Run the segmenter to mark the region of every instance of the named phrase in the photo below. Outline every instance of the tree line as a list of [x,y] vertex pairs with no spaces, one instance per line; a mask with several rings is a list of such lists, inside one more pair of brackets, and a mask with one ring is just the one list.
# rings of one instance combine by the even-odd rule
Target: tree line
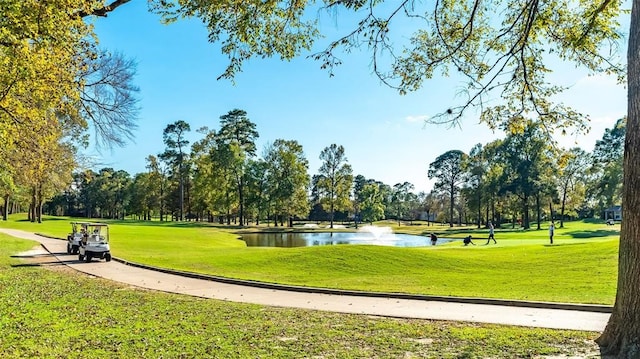
[[539,230],[542,221],[558,220],[561,228],[566,218],[581,218],[602,217],[606,209],[620,204],[622,193],[622,168],[626,119],[619,119],[611,129],[607,129],[601,139],[597,141],[593,152],[589,153],[578,147],[567,149],[560,148],[539,123],[528,121],[522,129],[508,133],[505,138],[474,146],[468,154],[458,150],[447,151],[430,164],[429,177],[435,179],[434,193],[439,194],[448,204],[448,221],[452,227],[454,222],[476,223],[478,227],[490,221],[498,225],[508,220],[528,230],[534,222]]
[[[320,152],[321,165],[316,175],[311,176],[302,146],[295,140],[278,139],[266,145],[259,157],[255,143],[260,134],[244,110],[235,109],[220,117],[220,129],[199,128],[201,139],[191,145],[186,138],[192,127],[184,120],[169,124],[163,132],[164,152],[146,157],[147,171],[131,176],[125,171],[108,168],[75,172],[70,185],[60,193],[53,193],[44,206],[44,212],[57,215],[109,218],[134,217],[143,220],[192,220],[247,225],[270,221],[276,226],[292,226],[293,220],[334,221],[372,222],[383,219],[410,221],[422,220],[482,226],[491,221],[495,224],[509,223],[527,228],[534,222],[539,230],[542,221],[556,219],[562,227],[565,219],[601,216],[606,208],[620,203],[622,188],[622,159],[626,120],[622,119],[604,133],[591,154],[580,148],[564,149],[556,145],[541,126],[531,120],[522,130],[507,134],[505,138],[474,146],[468,154],[458,150],[448,150],[430,163],[427,176],[435,181],[433,191],[415,193],[413,184],[407,182],[391,185],[360,175],[354,176],[343,146],[332,144]],[[22,195],[15,196],[13,203],[25,202],[29,190],[25,188]],[[5,198],[5,208],[10,209],[12,202]]]

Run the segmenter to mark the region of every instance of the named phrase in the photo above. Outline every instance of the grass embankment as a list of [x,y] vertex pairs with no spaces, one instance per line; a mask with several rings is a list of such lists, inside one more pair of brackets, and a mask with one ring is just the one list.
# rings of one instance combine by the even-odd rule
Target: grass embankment
[[[613,304],[617,271],[617,229],[600,223],[572,222],[557,230],[554,245],[548,245],[548,229],[524,231],[520,230],[500,230],[495,233],[499,244],[484,245],[485,239],[476,239],[476,246],[463,247],[459,241],[436,247],[406,248],[380,246],[329,246],[294,248],[248,248],[226,229],[193,223],[111,222],[112,251],[116,256],[151,265],[235,278],[318,287],[439,295],[603,304]],[[62,237],[68,231],[69,219],[61,220],[48,220],[39,226],[22,221],[15,221],[0,225],[47,233]],[[415,233],[427,233],[437,227],[440,236],[460,238],[470,233],[476,238],[486,238],[486,230],[423,226],[407,226]],[[410,232],[399,227],[398,231]]]
[[32,248],[35,243],[0,234],[0,351],[2,358],[299,358],[532,358],[544,356],[564,356],[597,357],[597,348],[593,342],[598,333],[418,320],[406,320],[302,310],[274,308],[139,290],[79,274],[74,271],[49,270],[28,265],[10,255]]

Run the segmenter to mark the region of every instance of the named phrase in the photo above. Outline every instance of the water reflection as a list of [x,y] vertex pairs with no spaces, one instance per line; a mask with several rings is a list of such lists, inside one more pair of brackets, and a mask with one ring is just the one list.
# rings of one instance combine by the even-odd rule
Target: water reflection
[[[262,233],[242,234],[242,239],[246,242],[247,246],[256,247],[297,247],[348,244],[357,244],[380,245],[403,247],[410,247],[431,246],[430,238],[421,236],[402,234],[393,234],[377,237],[369,233],[355,232],[357,233],[348,233],[314,232],[312,233]],[[448,238],[438,238],[438,244],[449,242],[453,240]]]

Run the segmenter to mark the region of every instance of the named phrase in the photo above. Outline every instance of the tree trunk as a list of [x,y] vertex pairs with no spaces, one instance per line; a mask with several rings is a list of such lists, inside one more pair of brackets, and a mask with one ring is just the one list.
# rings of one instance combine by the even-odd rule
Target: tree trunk
[[36,208],[37,214],[37,221],[38,223],[42,223],[42,216],[43,200],[43,196],[41,188],[42,188],[40,185],[40,190],[38,191],[37,202],[37,210]]
[[32,189],[31,198],[29,217],[30,222],[35,222],[36,220],[36,215],[37,195],[37,187],[34,185]]
[[495,226],[497,222],[498,227],[500,225],[502,218],[501,218],[499,213],[496,213],[495,204],[495,198],[492,198],[491,205],[491,212],[492,224],[493,222]]
[[[480,229],[481,227],[482,220],[481,216],[482,216],[481,194],[479,193],[478,196],[477,216],[477,228]],[[479,192],[481,191],[477,191]]]
[[244,210],[244,182],[242,176],[239,181],[238,187],[239,203],[239,222],[241,226],[244,226],[244,215],[245,217]]
[[639,193],[640,185],[640,128],[640,2],[633,0],[627,59],[628,72],[627,77],[628,87],[628,112],[625,142],[623,192],[622,206],[623,212],[619,250],[619,257],[617,291],[616,298],[612,314],[603,334],[596,340],[601,347],[601,351],[605,354],[627,359],[640,357],[640,197]]
[[[485,218],[487,219],[487,223],[489,221],[490,217],[490,202],[487,202],[485,209]],[[491,217],[491,222],[495,224],[495,218]]]
[[9,200],[10,196],[7,194],[5,194],[3,200],[4,198],[4,205],[2,209],[2,218],[5,222],[6,221],[8,220],[8,216]]
[[182,159],[179,164],[179,170],[180,176],[179,181],[180,199],[179,220],[181,221],[183,220],[184,202],[184,182],[182,170]]
[[454,203],[454,188],[453,183],[450,187],[450,213],[449,215],[450,227],[453,227],[453,221]]
[[565,206],[567,191],[567,187],[566,185],[563,189],[563,195],[561,204],[560,223],[560,228],[564,228],[564,218]]
[[528,229],[530,228],[529,207],[529,196],[526,192],[523,199],[523,227],[524,229]]
[[162,178],[161,177],[160,189],[159,208],[160,221],[163,222],[164,222],[164,174]]
[[334,219],[334,204],[333,193],[332,195],[330,207],[330,228],[333,229]]
[[536,197],[536,202],[537,220],[537,230],[540,230],[541,228],[541,212],[540,197],[539,193],[537,193],[535,199]]

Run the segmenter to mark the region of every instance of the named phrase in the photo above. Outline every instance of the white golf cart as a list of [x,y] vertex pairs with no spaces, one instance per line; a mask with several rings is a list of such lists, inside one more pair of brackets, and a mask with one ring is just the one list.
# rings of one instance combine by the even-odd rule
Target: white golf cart
[[88,222],[71,222],[72,232],[68,234],[67,239],[67,254],[78,254],[82,239],[84,235],[87,231],[87,226]]
[[85,260],[86,262],[90,262],[92,258],[105,259],[108,263],[111,259],[109,240],[108,225],[103,223],[86,223],[87,230],[81,241],[81,245],[79,248],[79,261]]

